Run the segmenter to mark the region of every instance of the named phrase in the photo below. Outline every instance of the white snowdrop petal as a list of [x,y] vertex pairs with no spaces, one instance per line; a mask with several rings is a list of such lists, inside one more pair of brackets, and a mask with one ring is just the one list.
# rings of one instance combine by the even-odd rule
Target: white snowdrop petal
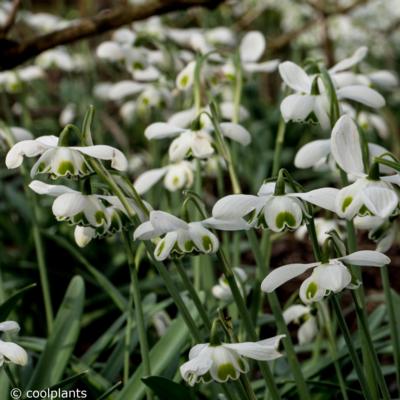
[[181,133],[187,131],[184,129],[168,123],[156,122],[147,127],[144,133],[145,137],[149,140],[155,139],[159,139],[177,136]]
[[150,221],[153,226],[160,234],[175,230],[182,229],[188,229],[188,224],[182,220],[178,218],[173,215],[163,211],[150,211]]
[[399,202],[398,194],[392,189],[386,188],[378,186],[373,186],[371,185],[364,188],[361,192],[362,199],[365,205],[373,214],[378,216],[382,218],[386,218],[390,216],[396,208]]
[[20,327],[18,323],[14,321],[5,321],[0,323],[0,330],[1,332],[16,333],[20,330]]
[[373,108],[380,108],[385,106],[385,99],[375,90],[363,85],[352,85],[341,88],[337,90],[337,96],[339,100],[344,99],[352,100]]
[[283,317],[286,324],[288,324],[294,321],[299,320],[301,317],[310,313],[310,307],[299,304],[295,304],[287,308],[283,313]]
[[313,275],[317,285],[326,290],[329,290],[337,293],[341,291],[350,284],[352,278],[348,268],[341,263],[331,263],[326,265],[324,264],[319,266],[313,271]]
[[177,240],[177,232],[168,232],[158,243],[154,251],[154,255],[155,257],[158,261],[162,261],[169,257],[170,253],[175,245]]
[[164,176],[168,169],[166,168],[156,168],[158,169],[153,169],[145,172],[138,176],[134,183],[134,186],[139,195],[146,193],[149,190]]
[[312,342],[316,335],[317,335],[318,331],[317,321],[315,317],[311,316],[299,327],[298,333],[298,337],[299,343],[300,345]]
[[266,43],[265,39],[261,32],[257,31],[251,31],[246,33],[241,41],[240,45],[239,50],[241,61],[245,63],[248,62],[254,62],[258,60],[263,54],[265,49]]
[[181,90],[186,90],[190,88],[193,84],[196,65],[196,61],[192,61],[177,75],[176,82],[176,86]]
[[369,49],[365,46],[358,48],[351,56],[342,60],[333,66],[329,71],[329,72],[334,73],[348,69],[352,68],[353,66],[357,64],[364,59],[367,54],[368,50]]
[[70,148],[76,150],[91,157],[103,160],[107,160],[111,161],[111,166],[115,169],[121,171],[126,171],[128,167],[128,162],[124,154],[119,150],[113,147],[105,145],[92,145],[94,146],[74,147]]
[[368,74],[368,77],[373,84],[383,88],[389,90],[393,89],[397,87],[399,83],[398,79],[395,73],[391,71],[383,70],[381,70]]
[[79,193],[74,190],[69,188],[69,187],[62,185],[50,185],[43,182],[37,180],[33,180],[29,185],[30,189],[31,189],[38,194],[41,194],[48,195],[56,197],[61,195],[65,193]]
[[304,264],[290,264],[283,266],[277,268],[270,272],[261,284],[261,288],[263,291],[268,293],[274,291],[278,287],[290,280],[302,274],[307,271],[307,270],[316,266],[320,263],[315,262],[314,263]]
[[113,61],[119,61],[123,59],[124,57],[124,53],[121,47],[118,43],[111,41],[107,41],[102,43],[97,47],[96,52],[97,57],[108,60]]
[[154,229],[154,228],[150,221],[146,221],[144,222],[138,226],[134,232],[134,237],[133,235],[134,240],[148,240],[160,235],[159,234],[158,231]]
[[134,95],[139,93],[143,91],[147,86],[142,83],[140,83],[128,80],[124,80],[114,84],[109,88],[108,95],[109,99],[115,101],[124,99],[126,97]]
[[344,115],[337,121],[332,131],[331,140],[331,152],[336,162],[342,169],[348,173],[363,173],[364,169],[362,155],[360,138],[357,127],[352,118],[347,115]]
[[0,354],[13,363],[23,366],[27,364],[28,360],[28,356],[25,350],[20,346],[14,343],[10,342],[5,342],[1,340],[0,341]]
[[267,73],[275,71],[278,67],[280,63],[280,59],[275,59],[277,60],[272,60],[260,63],[246,63],[243,65],[243,69],[247,72],[252,73],[263,72]]
[[95,231],[92,227],[76,226],[74,232],[74,238],[77,245],[82,248],[89,244],[91,240],[95,237]]
[[298,151],[295,157],[294,164],[297,168],[309,168],[314,166],[319,163],[329,155],[330,151],[330,139],[324,140],[318,140],[310,142],[301,147]]
[[86,205],[86,200],[85,196],[79,193],[64,193],[57,197],[54,202],[52,208],[53,213],[56,217],[63,218],[69,218],[83,211]]
[[246,230],[250,229],[254,226],[241,218],[231,219],[222,219],[211,217],[201,222],[206,227],[219,230],[227,231]]
[[389,264],[391,261],[389,257],[384,254],[377,251],[367,250],[361,250],[340,258],[338,259],[344,262],[354,265],[363,266],[373,266],[378,267]]
[[217,219],[237,219],[243,217],[251,212],[255,210],[259,211],[260,208],[265,204],[265,200],[257,196],[241,194],[235,195],[228,195],[217,201],[212,210],[212,216]]
[[223,135],[245,146],[249,145],[251,142],[251,136],[247,129],[240,125],[235,123],[225,122],[219,125],[220,128]]
[[301,193],[290,193],[285,196],[291,196],[299,198],[319,207],[326,209],[333,212],[336,212],[336,204],[335,199],[339,192],[339,190],[335,188],[323,188],[319,189],[316,189],[309,192]]
[[295,94],[286,97],[281,103],[280,108],[283,118],[286,122],[291,121],[304,121],[310,114],[313,111],[315,99],[315,96]]
[[300,67],[294,63],[289,61],[279,64],[279,72],[283,80],[289,87],[298,92],[302,93],[309,94],[311,90],[311,80],[305,71]]

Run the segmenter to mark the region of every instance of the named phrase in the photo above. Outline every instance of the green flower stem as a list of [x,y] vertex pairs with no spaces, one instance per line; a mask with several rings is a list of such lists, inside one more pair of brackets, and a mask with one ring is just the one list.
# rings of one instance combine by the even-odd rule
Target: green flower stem
[[202,64],[204,60],[203,56],[197,56],[196,59],[196,63],[194,73],[193,96],[194,94],[194,104],[196,112],[196,116],[200,113],[201,109],[201,70]]
[[234,89],[233,98],[234,96],[234,109],[232,121],[234,123],[239,123],[241,97],[242,93],[243,81],[243,74],[241,61],[239,52],[237,52],[234,57],[235,74]]
[[220,155],[226,162],[233,192],[237,194],[241,193],[241,189],[239,181],[236,172],[231,153],[224,139],[224,137],[219,127],[217,109],[215,103],[211,103],[211,116],[209,115],[213,124],[217,140],[217,150]]
[[344,400],[348,400],[349,399],[347,394],[345,382],[342,372],[341,368],[338,362],[338,355],[335,337],[333,331],[330,316],[326,315],[326,311],[324,305],[317,303],[318,309],[321,316],[323,324],[325,328],[328,340],[329,349],[331,354],[334,366],[338,380],[342,396]]
[[[224,274],[232,293],[232,295],[237,306],[241,317],[243,321],[246,332],[250,340],[255,341],[257,340],[256,332],[251,317],[236,281],[232,269],[228,263],[222,250],[220,248],[217,254],[222,266]],[[273,399],[279,399],[281,398],[273,376],[267,363],[259,362],[260,369],[266,382],[269,391]]]
[[[144,376],[151,376],[151,367],[149,355],[149,349],[146,331],[146,327],[142,305],[139,282],[135,262],[135,256],[127,233],[123,231],[123,236],[131,279],[130,296],[132,296],[134,305],[136,322],[137,323],[139,340],[141,356],[143,364]],[[129,376],[129,356],[130,340],[129,340],[125,354],[126,354],[126,362],[124,370],[124,382],[127,383]],[[131,310],[128,308],[127,331],[127,337],[131,336],[132,326]],[[150,399],[153,397],[149,389],[147,392],[147,398]]]
[[337,295],[332,295],[330,299],[341,331],[345,340],[347,347],[355,369],[364,395],[367,400],[373,400],[369,386],[366,381],[363,369],[356,351],[353,345],[353,340],[344,318],[342,314],[341,307],[337,298]]
[[18,386],[16,382],[16,380],[10,368],[7,364],[4,364],[3,367],[6,374],[11,384],[12,388],[18,388]]
[[389,279],[388,267],[384,265],[381,269],[381,273],[382,281],[385,297],[387,310],[388,310],[389,322],[393,347],[394,360],[396,367],[396,371],[397,387],[400,392],[400,336],[398,326],[400,322],[396,317],[395,307],[394,305],[392,292]]
[[284,142],[286,127],[285,121],[284,121],[282,117],[279,122],[277,134],[275,142],[274,155],[272,170],[271,174],[273,177],[277,176],[280,166],[280,161],[282,150],[282,149]]
[[[267,298],[274,316],[278,331],[279,334],[285,334],[286,336],[282,341],[287,354],[289,364],[290,364],[299,394],[300,399],[310,399],[309,392],[303,375],[301,369],[292,341],[290,337],[290,333],[284,320],[279,300],[275,292],[267,293]],[[269,257],[265,263],[256,235],[254,231],[252,230],[247,232],[249,240],[256,262],[258,270],[261,271],[265,278],[268,272]],[[269,244],[270,240],[268,240]]]
[[257,400],[257,398],[252,387],[250,382],[248,376],[244,374],[242,374],[240,378],[240,381],[244,388],[244,389],[250,400]]
[[177,260],[174,264],[180,276],[182,281],[185,288],[188,292],[190,297],[194,303],[205,326],[209,331],[211,328],[211,322],[208,316],[207,312],[198,295],[196,290],[190,280],[181,261]]
[[368,350],[372,358],[372,367],[376,376],[381,393],[384,400],[389,400],[390,396],[384,376],[381,369],[378,357],[374,348],[372,340],[369,331],[367,323],[366,317],[356,293],[352,290],[352,295],[355,306],[355,310],[360,323],[360,327],[363,332],[367,346]]
[[[201,290],[202,284],[201,286],[202,280],[202,270],[200,261],[200,257],[191,257],[191,261],[194,277],[194,285],[197,291]],[[202,189],[202,184],[201,167],[200,160],[196,158],[195,163],[195,175],[194,190],[197,195],[201,197]],[[193,217],[195,220],[199,219],[199,210],[195,209]]]

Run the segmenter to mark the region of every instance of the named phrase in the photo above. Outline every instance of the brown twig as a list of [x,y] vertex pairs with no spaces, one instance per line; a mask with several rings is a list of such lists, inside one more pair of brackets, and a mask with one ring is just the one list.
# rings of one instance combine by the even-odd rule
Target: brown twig
[[12,6],[10,12],[10,13],[5,23],[1,28],[0,26],[0,38],[4,38],[7,34],[14,24],[16,19],[17,14],[20,4],[20,0],[13,0]]
[[138,20],[142,20],[151,16],[163,14],[172,11],[184,10],[196,6],[201,6],[211,8],[218,6],[223,0],[149,0],[144,3],[135,5],[122,5],[116,6],[109,10],[105,10],[94,16],[89,18],[81,18],[69,26],[63,29],[36,37],[21,43],[14,43],[4,48],[0,48],[0,70],[10,69],[39,54],[54,47],[74,42],[78,40],[90,37],[122,26]]

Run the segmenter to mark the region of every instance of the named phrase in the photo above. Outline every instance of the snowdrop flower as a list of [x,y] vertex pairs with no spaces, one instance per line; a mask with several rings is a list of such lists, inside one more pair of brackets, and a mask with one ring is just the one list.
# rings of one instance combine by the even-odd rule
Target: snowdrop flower
[[233,195],[229,195],[217,201],[212,210],[212,219],[207,220],[207,222],[216,224],[245,218],[249,223],[248,228],[254,226],[263,226],[268,228],[275,232],[280,232],[286,229],[298,229],[302,222],[305,210],[301,201],[290,195],[274,195],[275,183],[271,182],[262,185],[257,195],[237,194]]
[[219,242],[217,237],[210,231],[203,226],[202,222],[194,222],[188,223],[168,213],[161,211],[151,211],[149,221],[144,222],[134,231],[134,239],[145,240],[153,239],[163,235],[165,235],[157,244],[154,253],[155,258],[160,261],[165,260],[174,253],[181,254],[195,252],[210,254],[217,251],[219,247]]
[[[50,185],[34,179],[29,185],[32,190],[38,194],[55,197],[52,207],[52,212],[58,221],[67,221],[75,225],[86,226],[94,228],[96,232],[78,230],[76,238],[78,243],[83,243],[87,240],[83,236],[90,237],[93,233],[95,237],[100,237],[108,233],[114,233],[120,230],[123,224],[123,220],[127,218],[125,210],[118,198],[115,196],[92,194],[87,195],[63,185]],[[140,220],[144,220],[145,216],[132,200],[128,199],[132,208],[135,210]],[[145,203],[148,208],[150,207]]]
[[77,71],[81,71],[86,68],[87,61],[85,62],[80,56],[69,53],[67,49],[63,47],[58,47],[53,49],[45,51],[38,56],[35,61],[37,65],[38,65],[45,69],[50,69],[54,68],[69,72]]
[[[27,364],[28,360],[28,356],[25,350],[20,346],[16,344],[11,342],[6,342],[0,339],[0,366],[3,366],[4,362],[8,363],[12,363],[23,366]],[[17,333],[20,329],[19,324],[14,321],[5,321],[0,323],[0,331],[8,333]]]
[[298,339],[300,345],[312,342],[318,332],[317,319],[311,312],[311,307],[297,304],[289,307],[283,312],[283,317],[286,324],[294,323],[300,325],[297,335]]
[[[222,275],[218,281],[218,285],[214,285],[212,288],[212,293],[217,299],[228,302],[232,300],[232,293],[229,285],[224,275]],[[247,274],[244,269],[237,267],[233,268],[234,277],[241,292],[244,297],[246,296],[250,288],[246,283],[248,278]]]
[[358,114],[358,118],[357,120],[359,124],[362,128],[367,130],[372,129],[376,130],[377,133],[381,139],[387,139],[389,136],[389,128],[384,118],[379,115],[372,113],[362,111]]
[[55,179],[59,177],[81,177],[89,174],[93,171],[84,157],[87,156],[102,160],[107,160],[111,161],[111,167],[120,171],[125,171],[127,168],[127,160],[122,152],[110,146],[104,145],[82,146],[62,146],[58,137],[52,135],[48,136],[42,136],[34,140],[23,140],[14,145],[7,154],[5,162],[8,169],[18,168],[23,163],[23,157],[33,157],[40,156],[38,160],[32,168],[31,173],[32,177],[38,174],[48,174],[51,178]]
[[[317,237],[318,243],[322,246],[329,237],[328,233],[333,230],[338,231],[339,226],[336,220],[331,219],[319,218],[315,218],[314,221]],[[304,224],[295,231],[295,237],[298,239],[304,239],[307,233],[307,228]]]
[[17,69],[17,70],[1,72],[0,75],[0,87],[4,88],[6,92],[13,93],[18,93],[23,89],[25,85],[35,80],[42,79],[44,78],[44,73],[42,69],[38,66],[28,66],[28,67]]
[[[279,65],[279,71],[282,78],[286,84],[297,93],[288,96],[281,102],[281,112],[285,121],[305,121],[313,112],[324,130],[330,128],[329,109],[329,100],[318,76],[310,76],[300,67],[294,63],[287,61]],[[347,99],[355,101],[373,108],[379,108],[385,106],[385,100],[378,92],[364,85],[351,85],[338,89],[336,93],[339,100]]]
[[261,289],[268,293],[273,291],[281,285],[311,269],[313,270],[311,276],[304,280],[300,287],[300,298],[306,304],[319,301],[332,292],[336,293],[340,292],[347,287],[351,289],[355,287],[352,276],[348,268],[345,264],[360,266],[369,266],[380,267],[390,263],[390,258],[380,252],[367,250],[358,251],[346,256],[328,260],[325,262],[317,262],[305,264],[291,264],[279,267],[268,274],[261,284]]
[[[214,153],[213,140],[210,134],[205,130],[200,128],[198,129],[181,128],[168,123],[156,122],[147,127],[145,131],[145,135],[148,140],[177,137],[171,144],[169,148],[169,157],[172,162],[179,161],[191,156],[202,159],[210,157]],[[223,122],[218,125],[224,136],[236,141],[245,146],[249,144],[251,140],[250,134],[245,128],[238,124],[227,122]]]
[[192,186],[194,178],[193,168],[192,164],[186,161],[182,161],[175,164],[171,164],[165,167],[150,170],[143,173],[135,180],[134,187],[139,194],[144,194],[152,187],[164,176],[164,185],[166,189],[172,192],[186,188],[188,188]]
[[87,226],[82,226],[78,225],[75,227],[74,234],[74,238],[77,245],[82,248],[89,244],[92,240],[92,239],[96,237],[96,231],[94,228]]
[[225,382],[230,379],[234,380],[238,379],[241,373],[246,373],[249,369],[248,362],[243,358],[245,357],[261,361],[267,361],[279,358],[281,355],[277,350],[280,341],[284,335],[281,335],[256,342],[228,343],[222,343],[218,345],[214,345],[210,343],[198,344],[191,348],[189,355],[189,361],[183,364],[180,368],[180,372],[183,378],[189,385],[193,386],[197,383],[202,382],[209,382],[212,380],[219,382]]
[[347,186],[340,190],[332,188],[322,188],[306,193],[297,193],[295,196],[316,205],[334,212],[340,217],[350,220],[358,214],[363,215],[373,215],[385,218],[389,217],[397,208],[399,200],[398,196],[391,183],[399,184],[400,180],[399,174],[380,177],[370,177],[364,172],[364,168],[360,140],[356,125],[349,116],[344,115],[336,123],[332,133],[330,146],[332,155],[337,164],[347,173],[352,177],[356,178],[355,182]]
[[29,26],[43,33],[50,32],[64,28],[68,26],[70,22],[57,16],[53,14],[42,12],[36,13],[32,13],[24,11],[22,14],[25,23]]

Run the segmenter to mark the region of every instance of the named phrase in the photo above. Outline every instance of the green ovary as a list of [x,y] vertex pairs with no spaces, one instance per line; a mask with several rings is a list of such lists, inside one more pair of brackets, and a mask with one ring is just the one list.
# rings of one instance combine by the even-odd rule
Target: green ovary
[[296,225],[296,221],[294,216],[290,212],[284,211],[278,214],[276,218],[276,224],[279,229],[283,229],[286,226],[291,227],[295,227]]

